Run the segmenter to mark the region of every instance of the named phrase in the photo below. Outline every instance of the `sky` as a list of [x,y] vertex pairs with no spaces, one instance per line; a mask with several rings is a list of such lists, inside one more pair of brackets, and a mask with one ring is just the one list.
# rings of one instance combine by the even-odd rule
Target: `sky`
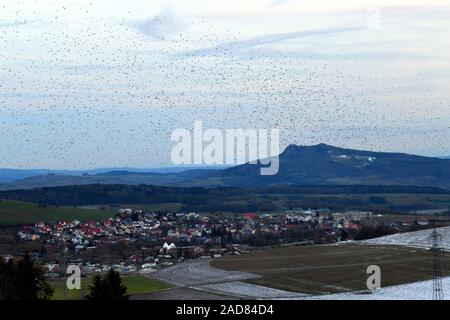
[[107,1],[100,0],[80,1],[0,0],[0,168],[86,169],[104,167],[147,167],[171,165],[171,132],[178,128],[193,129],[194,121],[201,120],[205,128],[232,128],[279,129],[282,147],[293,143],[303,145],[325,143],[346,148],[402,152],[432,156],[450,156],[450,0],[375,1],[295,0],[249,0]]

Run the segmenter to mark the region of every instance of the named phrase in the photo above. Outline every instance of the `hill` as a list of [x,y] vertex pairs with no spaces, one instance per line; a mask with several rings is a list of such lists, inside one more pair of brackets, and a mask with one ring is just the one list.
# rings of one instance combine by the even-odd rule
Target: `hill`
[[154,172],[140,172],[124,170],[116,170],[90,174],[86,173],[82,175],[72,174],[47,173],[35,176],[30,176],[21,180],[0,184],[0,190],[29,189],[40,187],[52,187],[72,185],[107,184],[119,184],[136,185],[143,184],[167,186],[171,186],[182,185],[187,186],[204,177],[215,171],[217,169],[197,169],[187,170],[186,169],[179,171],[161,171],[164,173]]
[[296,185],[304,184],[337,185],[341,184],[362,185],[410,185],[450,187],[450,160],[398,153],[375,152],[340,148],[322,144],[312,146],[305,146],[289,145],[279,156],[279,173],[272,176],[260,176],[261,165],[245,164],[212,173],[209,177],[215,177],[221,180],[224,185],[254,186],[291,184]]
[[[300,208],[328,208],[332,210],[368,210],[385,212],[410,212],[416,210],[438,209],[443,210],[448,208],[450,203],[450,190],[427,187],[393,186],[277,186],[258,188],[245,188],[229,187],[207,188],[189,187],[191,188],[142,185],[95,185],[80,185],[4,191],[0,192],[0,206],[12,200],[39,204],[49,206],[121,206],[145,208],[152,208],[157,211],[176,206],[177,210],[185,212],[193,211],[207,213],[215,212],[230,213],[261,212],[284,212],[289,209]],[[19,207],[15,210],[4,213],[0,209],[0,216],[5,215],[11,219],[15,214],[18,218],[29,212]],[[64,208],[55,209],[55,213],[61,213]],[[39,206],[33,205],[32,210],[38,210]],[[68,214],[74,213],[70,207]]]
[[[367,240],[365,242],[370,244],[377,245],[393,245],[414,247],[421,248],[430,248],[432,245],[432,239],[431,237],[432,229],[427,229],[429,230],[424,230],[405,233],[395,234]],[[443,250],[450,251],[450,227],[443,227],[436,229],[440,236],[440,245]]]
[[120,184],[135,185],[144,184],[164,186],[199,187],[233,186],[246,187],[264,187],[278,185],[384,185],[425,186],[437,187],[450,189],[450,159],[445,159],[397,153],[377,152],[340,148],[323,144],[312,146],[305,146],[289,145],[279,156],[279,171],[276,175],[264,176],[260,175],[261,164],[244,164],[232,167],[212,169],[208,168],[177,171],[141,172],[128,169],[96,172],[82,175],[54,173],[30,177],[20,180],[0,185],[0,190],[27,189],[48,186],[82,185],[91,184]]
[[118,175],[145,175],[150,176],[153,174],[158,177],[158,174],[163,175],[179,174],[183,177],[183,172],[189,171],[191,174],[202,170],[206,171],[216,169],[223,169],[229,166],[219,166],[221,165],[211,166],[192,166],[173,166],[161,167],[139,168],[132,168],[128,167],[124,168],[99,168],[87,170],[67,170],[45,169],[22,169],[0,168],[0,184],[4,184],[13,186],[15,182],[19,182],[18,185],[22,185],[29,188],[27,184],[29,181],[31,185],[41,184],[43,183],[54,184],[55,176],[61,179],[67,179],[69,183],[72,178],[76,183],[87,181],[95,176],[99,179],[103,176]]

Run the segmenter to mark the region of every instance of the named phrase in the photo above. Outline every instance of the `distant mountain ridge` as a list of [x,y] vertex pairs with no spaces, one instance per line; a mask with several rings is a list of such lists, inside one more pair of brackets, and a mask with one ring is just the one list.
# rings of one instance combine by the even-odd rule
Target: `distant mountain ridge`
[[323,144],[311,146],[289,145],[279,156],[279,173],[271,176],[264,176],[260,174],[261,164],[244,164],[223,169],[188,169],[170,172],[134,172],[126,169],[122,170],[117,169],[86,175],[71,175],[57,174],[36,176],[13,182],[0,185],[0,190],[27,189],[36,187],[93,184],[126,184],[130,185],[143,184],[190,187],[213,187],[217,186],[252,187],[264,187],[278,185],[401,185],[437,187],[450,189],[450,159],[445,159],[398,153],[379,152],[341,148]]
[[[71,177],[100,175],[131,175],[138,173],[143,175],[148,174],[165,174],[176,173],[190,170],[208,170],[212,168],[209,166],[196,167],[192,166],[173,166],[171,167],[161,167],[139,168],[130,168],[126,167],[120,168],[102,168],[83,170],[69,170],[47,169],[20,169],[0,168],[0,184],[6,184],[31,178],[41,176],[64,176]],[[215,166],[220,170],[229,166]]]
[[450,160],[399,153],[378,152],[340,148],[324,144],[305,146],[289,145],[279,156],[279,172],[275,176],[260,176],[260,165],[245,164],[220,171],[216,175],[220,176],[226,185],[242,185],[253,186],[257,185],[302,184],[354,184],[377,185],[410,185],[450,187]]

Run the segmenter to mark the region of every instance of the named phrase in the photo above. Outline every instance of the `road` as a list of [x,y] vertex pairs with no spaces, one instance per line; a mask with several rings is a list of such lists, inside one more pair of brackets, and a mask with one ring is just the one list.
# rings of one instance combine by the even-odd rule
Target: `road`
[[175,288],[159,294],[147,295],[141,298],[154,298],[179,299],[180,296],[186,296],[186,299],[223,299],[282,299],[287,298],[291,299],[305,297],[303,294],[294,293],[252,284],[245,283],[244,280],[259,278],[259,275],[244,272],[232,271],[227,271],[214,268],[209,265],[209,260],[202,259],[185,262],[160,270],[149,275],[153,279],[166,282],[175,286]]

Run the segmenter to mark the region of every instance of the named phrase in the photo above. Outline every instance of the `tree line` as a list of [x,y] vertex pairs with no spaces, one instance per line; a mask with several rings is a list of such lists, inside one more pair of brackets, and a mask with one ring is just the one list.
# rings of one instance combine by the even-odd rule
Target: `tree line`
[[[0,300],[14,300],[29,301],[46,300],[51,299],[54,293],[54,289],[45,277],[45,271],[40,265],[35,262],[29,254],[25,254],[23,258],[11,258],[7,260],[0,256]],[[130,297],[127,294],[127,288],[123,283],[119,273],[111,269],[104,275],[97,275],[93,278],[92,283],[89,287],[89,293],[85,298],[89,300],[100,301],[111,301],[126,300]]]
[[[133,204],[183,203],[183,210],[189,210],[203,212],[223,211],[232,212],[275,210],[279,209],[270,198],[269,194],[273,197],[287,195],[299,195],[294,199],[286,196],[287,206],[292,207],[298,206],[315,208],[323,206],[335,208],[335,209],[370,206],[382,206],[386,204],[385,199],[379,196],[371,196],[368,201],[357,196],[361,194],[404,193],[427,194],[450,194],[449,190],[431,187],[407,186],[363,186],[359,185],[331,186],[275,186],[268,188],[246,188],[226,187],[206,188],[194,187],[188,188],[145,185],[108,185],[95,184],[91,185],[76,185],[57,187],[49,187],[21,190],[0,191],[0,199],[17,200],[36,203],[42,206],[48,205],[63,206],[98,205],[108,204],[119,205],[124,203]],[[328,197],[316,197],[302,198],[302,194],[331,195]],[[335,194],[344,194],[346,197],[336,197]]]

